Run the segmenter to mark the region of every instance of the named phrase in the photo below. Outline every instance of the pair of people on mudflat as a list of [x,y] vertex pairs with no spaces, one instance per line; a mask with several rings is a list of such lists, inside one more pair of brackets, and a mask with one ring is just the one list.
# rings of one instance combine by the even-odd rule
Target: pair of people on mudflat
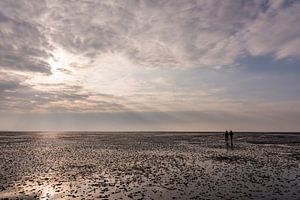
[[225,133],[225,140],[227,149],[229,145],[229,136],[230,138],[231,143],[230,141],[231,144],[231,147],[233,147],[233,133],[231,129],[228,133],[227,129]]

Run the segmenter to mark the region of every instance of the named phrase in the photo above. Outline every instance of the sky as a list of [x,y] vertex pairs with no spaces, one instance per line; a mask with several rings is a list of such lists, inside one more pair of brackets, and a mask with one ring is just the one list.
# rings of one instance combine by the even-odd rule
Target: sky
[[300,131],[300,1],[292,0],[138,0],[0,0],[0,130],[75,130],[98,131],[182,130],[191,131],[221,131],[228,129],[239,131]]

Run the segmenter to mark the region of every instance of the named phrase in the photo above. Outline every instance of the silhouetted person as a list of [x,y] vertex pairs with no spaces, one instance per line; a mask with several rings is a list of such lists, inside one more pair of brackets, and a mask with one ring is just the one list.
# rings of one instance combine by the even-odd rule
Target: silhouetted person
[[228,148],[228,144],[229,134],[227,130],[226,129],[225,136],[226,148]]
[[231,129],[229,133],[231,144],[232,149],[233,147],[233,133]]

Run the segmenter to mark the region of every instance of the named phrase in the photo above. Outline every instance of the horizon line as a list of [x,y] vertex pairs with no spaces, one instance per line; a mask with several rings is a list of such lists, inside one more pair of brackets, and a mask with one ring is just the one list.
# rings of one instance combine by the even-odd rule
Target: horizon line
[[[207,131],[201,130],[203,131],[189,130],[115,130],[117,131],[109,130],[0,130],[0,133],[7,132],[12,132],[10,133],[16,132],[14,133],[20,132],[24,132],[28,133],[33,132],[31,133],[46,132],[77,132],[96,133],[222,133],[226,131],[227,130],[222,131],[218,130],[218,131],[211,130]],[[237,130],[239,131],[234,131],[232,132],[239,133],[300,133],[300,131],[286,131],[288,130],[282,131],[261,131],[241,130]],[[228,131],[230,130],[229,128]]]

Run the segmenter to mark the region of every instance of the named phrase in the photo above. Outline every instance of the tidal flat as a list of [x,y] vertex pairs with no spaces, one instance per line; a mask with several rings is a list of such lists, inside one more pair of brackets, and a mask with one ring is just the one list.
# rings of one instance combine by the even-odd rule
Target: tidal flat
[[232,148],[225,145],[223,133],[204,132],[198,133],[192,132],[129,132],[123,133],[101,132],[0,132],[0,199],[159,199],[286,199],[293,200],[300,199],[300,133],[234,133],[234,144]]

